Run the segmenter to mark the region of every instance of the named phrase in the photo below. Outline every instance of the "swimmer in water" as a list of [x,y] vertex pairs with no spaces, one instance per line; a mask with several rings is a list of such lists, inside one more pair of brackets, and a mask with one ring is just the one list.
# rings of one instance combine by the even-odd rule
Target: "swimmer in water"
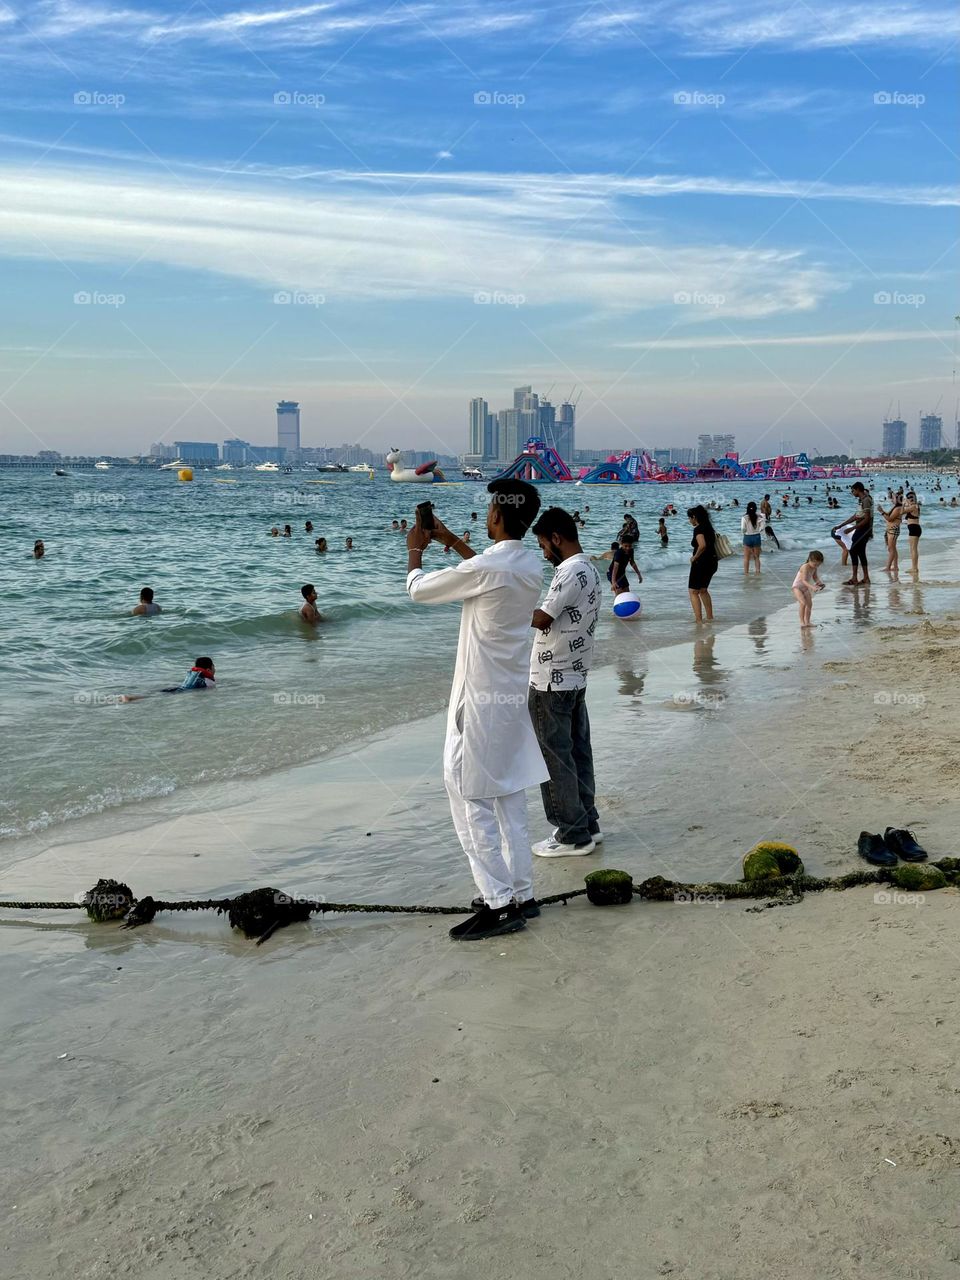
[[666,547],[669,542],[669,535],[664,518],[662,515],[659,519],[657,534],[658,533],[662,547]]
[[393,519],[391,526],[391,532],[398,532],[400,529],[400,525],[398,519]]
[[269,536],[274,537],[279,537],[280,532],[278,527],[275,526],[270,529]]
[[162,613],[161,607],[154,600],[154,593],[152,589],[148,587],[141,588],[139,600],[139,604],[133,608],[132,614],[136,616],[152,616]]
[[282,537],[287,538],[292,537],[292,528],[289,524],[285,524],[284,527]]
[[45,553],[45,549],[44,542],[39,539],[35,541],[32,557],[36,559],[40,559],[44,557]]
[[308,520],[305,523],[305,532],[309,533],[313,532],[314,527],[312,521]]
[[306,584],[301,587],[301,594],[304,601],[299,610],[299,616],[306,623],[314,625],[323,621],[323,616],[316,607],[317,593],[313,584]]
[[352,537],[348,536],[345,540],[345,550],[350,551],[354,549],[353,545],[353,541]]
[[[205,656],[196,658],[190,671],[180,685],[163,689],[158,692],[164,693],[174,693],[215,688],[215,668],[212,658]],[[141,700],[148,695],[121,695],[116,701],[124,703]]]
[[315,540],[315,549],[317,554],[323,554],[327,552],[328,548],[327,539],[321,536]]

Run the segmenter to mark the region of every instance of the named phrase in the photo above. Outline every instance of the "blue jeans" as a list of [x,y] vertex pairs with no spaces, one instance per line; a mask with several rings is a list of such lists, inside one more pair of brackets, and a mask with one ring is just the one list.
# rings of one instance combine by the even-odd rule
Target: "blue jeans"
[[547,821],[558,830],[558,838],[563,844],[583,845],[600,829],[595,800],[595,783],[589,721],[586,705],[586,690],[540,690],[530,687],[528,705],[536,735],[550,775],[549,781],[540,785]]

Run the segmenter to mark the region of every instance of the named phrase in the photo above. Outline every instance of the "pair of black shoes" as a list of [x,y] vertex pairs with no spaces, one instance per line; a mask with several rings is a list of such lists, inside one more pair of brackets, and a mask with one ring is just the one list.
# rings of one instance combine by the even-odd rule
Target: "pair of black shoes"
[[527,919],[541,914],[539,906],[533,898],[522,904],[511,903],[499,908],[493,908],[486,905],[482,899],[475,899],[470,905],[476,908],[475,914],[449,930],[449,936],[456,941],[477,941],[500,936],[525,928]]
[[905,829],[896,829],[888,827],[883,835],[862,831],[858,841],[858,853],[869,863],[879,866],[895,866],[899,858],[908,862],[919,862],[927,859],[927,853],[918,843],[911,832]]

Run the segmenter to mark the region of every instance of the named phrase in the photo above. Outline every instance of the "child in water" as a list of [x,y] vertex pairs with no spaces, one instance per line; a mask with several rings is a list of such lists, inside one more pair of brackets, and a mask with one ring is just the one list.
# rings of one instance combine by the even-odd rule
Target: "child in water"
[[812,626],[811,617],[814,592],[825,588],[817,573],[824,560],[822,553],[815,550],[810,552],[807,558],[798,571],[792,586],[793,593],[798,602],[800,628],[804,629]]

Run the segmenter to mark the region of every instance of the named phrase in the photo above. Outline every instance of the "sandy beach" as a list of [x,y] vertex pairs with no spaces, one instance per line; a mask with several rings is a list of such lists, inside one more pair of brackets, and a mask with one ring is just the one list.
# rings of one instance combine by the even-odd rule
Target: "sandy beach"
[[[549,907],[524,933],[467,948],[449,943],[443,917],[332,917],[284,930],[257,950],[212,915],[164,917],[133,934],[60,915],[19,913],[0,930],[8,1029],[2,1052],[9,1143],[3,1187],[6,1274],[181,1277],[544,1276],[737,1278],[956,1275],[960,1254],[954,1217],[960,1138],[954,1118],[956,891],[890,901],[870,888],[808,896],[795,907],[719,904]],[[737,879],[741,854],[763,836],[791,839],[813,872],[854,870],[859,829],[909,825],[934,856],[957,853],[957,583],[945,575],[921,586],[876,584],[869,600],[837,591],[814,636],[801,639],[792,610],[654,652],[632,666],[627,648],[591,680],[591,709],[607,841],[600,856],[537,867],[540,894],[578,885],[585,870],[604,865],[686,879]],[[322,765],[292,771],[259,792],[213,810],[198,795],[110,837],[20,847],[4,878],[4,897],[73,893],[105,874],[126,879],[138,894],[224,892],[265,883],[340,899],[462,903],[472,889],[449,825],[439,774],[440,720],[433,716]]]

